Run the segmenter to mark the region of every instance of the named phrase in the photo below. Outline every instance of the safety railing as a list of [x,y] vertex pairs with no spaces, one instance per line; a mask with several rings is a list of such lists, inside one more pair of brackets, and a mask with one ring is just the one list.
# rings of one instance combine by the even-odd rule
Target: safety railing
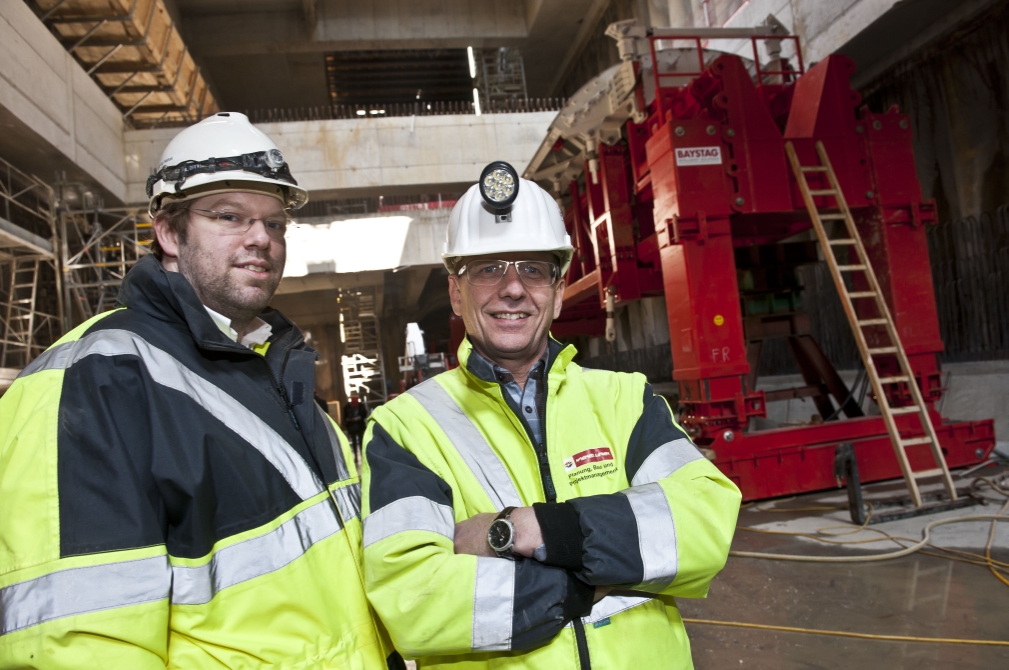
[[[419,101],[411,103],[381,103],[354,105],[342,105],[242,110],[253,123],[262,123],[318,120],[421,116],[456,115],[475,114],[473,103],[468,101]],[[481,105],[481,114],[489,114],[559,111],[567,101],[563,98],[530,98],[524,99],[490,101]]]

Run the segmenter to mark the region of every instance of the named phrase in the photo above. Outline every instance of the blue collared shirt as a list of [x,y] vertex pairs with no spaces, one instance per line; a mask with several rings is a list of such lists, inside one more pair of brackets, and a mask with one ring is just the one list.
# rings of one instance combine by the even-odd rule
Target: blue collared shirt
[[473,349],[467,361],[467,366],[471,372],[484,381],[496,381],[501,386],[505,400],[513,411],[523,422],[531,439],[536,447],[542,448],[545,439],[539,409],[542,405],[544,388],[543,377],[546,369],[547,351],[530,371],[524,388],[517,383],[511,372],[489,361]]

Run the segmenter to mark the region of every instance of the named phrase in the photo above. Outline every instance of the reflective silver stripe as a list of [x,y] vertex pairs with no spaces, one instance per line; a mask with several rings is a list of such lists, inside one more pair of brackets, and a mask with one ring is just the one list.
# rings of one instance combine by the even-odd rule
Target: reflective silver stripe
[[350,478],[350,475],[335,427],[331,418],[319,405],[316,405],[317,412],[320,416],[320,420],[324,423],[333,453],[337,471],[338,479],[342,481]]
[[66,362],[74,346],[79,341],[70,341],[51,347],[29,363],[17,376],[18,379],[22,378],[43,370],[56,369],[64,369],[70,365]]
[[195,567],[173,565],[172,570],[174,581],[172,592],[172,605],[200,605],[211,601],[216,594],[227,588],[270,573],[282,568],[304,555],[313,545],[337,533],[342,527],[339,519],[334,515],[327,498],[306,509],[268,533],[226,547],[215,552],[209,563]]
[[667,477],[686,464],[704,458],[698,449],[685,437],[666,443],[654,450],[644,461],[634,476],[631,482],[632,486],[639,486],[656,482]]
[[472,645],[473,651],[501,651],[510,649],[513,626],[514,592],[515,588],[515,562],[506,559],[485,557],[477,557],[477,564],[474,594]]
[[44,363],[44,369],[67,368],[89,355],[117,356],[130,355],[140,357],[155,383],[174,389],[187,395],[230,429],[252,445],[277,469],[301,499],[306,500],[325,490],[322,484],[300,455],[275,431],[255,414],[221,389],[189,370],[167,352],[155,347],[135,334],[125,330],[105,330],[92,333],[73,343],[72,351],[68,354],[61,349]]
[[397,500],[368,515],[364,520],[363,543],[365,547],[398,533],[408,531],[428,531],[437,533],[453,540],[455,524],[453,511],[450,506],[440,504],[421,496],[412,496]]
[[344,523],[360,515],[361,505],[361,488],[359,482],[331,491],[332,496],[339,510]]
[[173,584],[167,556],[161,555],[148,558],[62,570],[34,579],[10,585],[0,590],[0,635],[4,635],[55,619],[152,602],[168,598]]
[[592,624],[652,600],[654,598],[637,596],[613,595],[608,595],[593,605],[591,612],[588,616],[582,618],[583,623],[588,624]]
[[434,378],[410,389],[407,393],[417,399],[439,425],[475,476],[497,510],[501,510],[508,506],[522,506],[522,502],[504,465],[476,426],[452,397]]
[[667,587],[675,578],[678,568],[678,560],[675,525],[665,492],[657,482],[641,486],[620,491],[628,498],[637,523],[640,556],[643,564],[643,582],[639,588],[660,591]]

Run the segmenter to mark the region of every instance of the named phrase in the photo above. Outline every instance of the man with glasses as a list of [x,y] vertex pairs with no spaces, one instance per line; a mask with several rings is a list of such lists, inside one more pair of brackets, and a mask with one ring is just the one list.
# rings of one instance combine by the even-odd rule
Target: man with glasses
[[180,132],[165,149],[161,165],[147,183],[154,234],[151,250],[123,279],[118,309],[87,320],[26,367],[0,402],[0,667],[107,668],[399,667],[367,603],[360,568],[360,492],[355,465],[345,438],[313,400],[315,355],[292,322],[267,306],[284,272],[288,212],[307,200],[275,144],[240,114],[222,112]]
[[453,311],[464,319],[467,336],[459,350],[460,367],[422,383],[373,412],[366,436],[363,501],[365,574],[368,596],[401,653],[425,668],[691,668],[690,646],[673,597],[704,597],[713,577],[725,563],[741,497],[736,487],[700,454],[676,422],[664,398],[655,395],[642,375],[583,369],[572,361],[576,351],[549,337],[550,324],[561,312],[566,272],[573,252],[557,203],[535,183],[519,179],[510,165],[500,162],[490,164],[452,211],[444,256]]

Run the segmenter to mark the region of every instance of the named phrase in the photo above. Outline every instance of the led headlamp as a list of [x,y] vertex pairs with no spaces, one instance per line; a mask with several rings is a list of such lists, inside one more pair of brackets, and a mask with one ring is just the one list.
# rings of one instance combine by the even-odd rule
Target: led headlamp
[[154,186],[158,181],[163,181],[167,184],[174,183],[174,192],[179,193],[187,179],[198,174],[232,171],[243,171],[286,182],[296,186],[297,182],[291,174],[282,152],[276,149],[258,152],[225,158],[211,158],[201,161],[187,161],[171,166],[164,167],[148,177],[146,184],[147,197],[152,197]]
[[482,171],[479,182],[479,189],[482,196],[489,207],[496,210],[502,210],[508,208],[515,200],[518,194],[519,186],[519,179],[516,171],[511,165],[503,161],[495,161],[486,166]]

